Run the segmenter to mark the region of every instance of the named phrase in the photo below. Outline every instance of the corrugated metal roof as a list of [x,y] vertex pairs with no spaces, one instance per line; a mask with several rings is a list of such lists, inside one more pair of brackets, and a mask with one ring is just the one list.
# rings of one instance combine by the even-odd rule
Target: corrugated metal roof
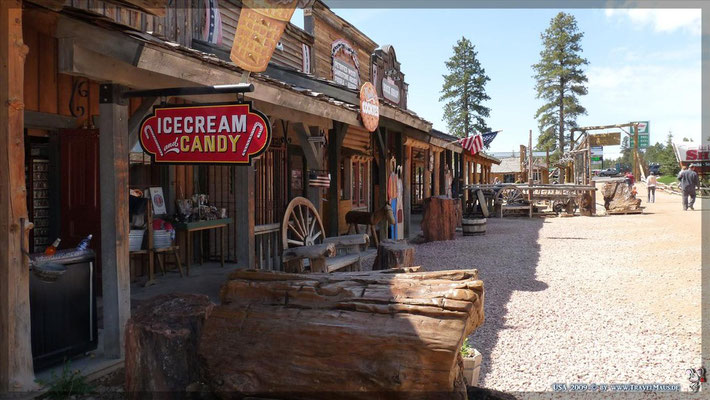
[[520,161],[519,157],[508,157],[500,159],[500,164],[491,166],[491,173],[517,173],[521,172]]

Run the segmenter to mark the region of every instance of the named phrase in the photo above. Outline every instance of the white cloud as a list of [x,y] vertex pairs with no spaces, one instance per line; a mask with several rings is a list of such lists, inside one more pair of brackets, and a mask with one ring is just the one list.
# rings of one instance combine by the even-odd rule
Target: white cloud
[[632,121],[651,121],[651,142],[663,141],[671,129],[677,137],[687,136],[696,140],[700,140],[701,116],[701,64],[699,60],[682,66],[652,65],[639,64],[616,67],[591,67],[587,70],[589,94],[584,97],[583,103],[588,111],[588,115],[580,118],[580,125],[598,125],[620,123]]
[[669,33],[678,30],[683,30],[695,35],[701,35],[701,9],[641,9],[633,8],[631,9],[605,9],[606,18],[628,18],[633,26],[639,28],[650,25],[656,32]]

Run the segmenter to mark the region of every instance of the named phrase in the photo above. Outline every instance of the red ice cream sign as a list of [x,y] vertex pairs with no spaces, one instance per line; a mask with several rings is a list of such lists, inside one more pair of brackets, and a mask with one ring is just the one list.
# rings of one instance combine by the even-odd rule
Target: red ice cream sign
[[156,106],[152,115],[143,120],[140,129],[140,143],[144,151],[152,156],[154,162],[159,163],[179,164],[183,163],[236,164],[250,164],[252,159],[264,152],[269,146],[272,132],[268,118],[260,112],[251,108],[251,102],[235,104],[218,104],[179,106]]

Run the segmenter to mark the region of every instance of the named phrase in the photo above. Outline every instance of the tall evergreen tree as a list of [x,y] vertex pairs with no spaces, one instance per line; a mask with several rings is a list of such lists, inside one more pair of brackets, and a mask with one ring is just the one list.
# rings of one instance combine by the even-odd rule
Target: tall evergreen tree
[[489,130],[484,118],[489,117],[490,113],[490,108],[483,106],[483,102],[490,99],[485,90],[485,85],[490,79],[486,74],[477,57],[474,45],[463,36],[453,48],[454,54],[445,64],[450,74],[444,76],[444,82],[441,93],[440,101],[447,101],[444,107],[444,117],[447,122],[450,134],[461,137],[466,137],[474,132],[483,133]]
[[565,132],[577,126],[576,122],[577,116],[586,114],[586,109],[579,104],[578,96],[587,94],[587,89],[584,84],[588,81],[581,67],[589,63],[579,55],[582,51],[580,42],[584,34],[578,31],[576,20],[572,15],[560,12],[551,20],[550,25],[541,36],[543,49],[540,53],[540,62],[532,66],[535,72],[537,99],[543,99],[546,103],[537,110],[535,117],[538,121],[539,133],[537,148],[543,150],[548,149],[563,153],[567,144],[567,138]]

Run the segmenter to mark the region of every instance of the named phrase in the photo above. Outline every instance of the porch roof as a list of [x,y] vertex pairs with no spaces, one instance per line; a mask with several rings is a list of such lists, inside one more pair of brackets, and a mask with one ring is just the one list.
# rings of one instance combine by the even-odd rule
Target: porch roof
[[[231,84],[240,81],[245,71],[229,61],[229,55],[222,50],[208,46],[197,41],[193,45],[199,49],[187,47],[114,22],[105,17],[80,10],[65,8],[60,13],[56,37],[60,38],[60,72],[119,83],[130,87],[143,89],[173,86],[189,86]],[[253,99],[353,125],[359,125],[359,92],[339,85],[331,81],[271,63],[265,73],[250,73],[250,78],[255,87],[255,92],[245,94],[246,98]],[[382,117],[428,133],[432,124],[413,112],[382,102],[380,112]],[[136,76],[135,72],[154,75],[141,77]],[[115,74],[116,67],[125,73]],[[115,58],[124,64],[116,64]],[[101,75],[101,68],[105,69]]]

